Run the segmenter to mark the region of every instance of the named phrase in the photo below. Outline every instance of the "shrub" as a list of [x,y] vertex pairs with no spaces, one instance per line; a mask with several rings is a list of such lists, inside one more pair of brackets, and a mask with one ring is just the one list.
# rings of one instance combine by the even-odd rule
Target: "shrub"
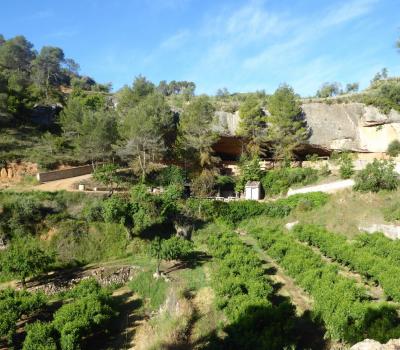
[[398,181],[397,174],[395,171],[395,167],[394,163],[390,161],[373,159],[375,160],[366,166],[366,168],[360,171],[356,177],[355,181],[356,181],[354,188],[356,191],[367,192],[378,192],[382,190],[390,190],[388,191],[396,190],[398,186]]
[[400,153],[400,141],[398,140],[393,140],[388,146],[387,153],[392,157],[397,157]]
[[159,237],[153,240],[150,246],[150,254],[157,259],[157,266],[156,273],[159,274],[160,270],[159,271],[161,261],[164,260],[168,261],[171,260],[179,260],[184,259],[192,252],[193,246],[192,242],[176,236],[172,237],[172,238],[165,240],[160,239]]
[[[394,335],[399,336],[400,332],[398,316],[396,314],[396,308],[386,303],[377,304],[368,300],[365,288],[359,287],[353,279],[345,277],[338,273],[338,267],[322,259],[320,254],[298,242],[291,234],[285,234],[280,228],[272,228],[257,227],[250,229],[252,233],[257,236],[262,247],[267,250],[268,254],[278,262],[294,280],[314,298],[314,314],[323,320],[327,332],[327,336],[335,340],[344,340],[352,343],[368,337],[373,337],[381,342],[385,342]],[[319,231],[313,231],[303,237],[304,229],[296,226],[295,236],[308,243],[320,238],[315,236]],[[333,235],[331,244],[336,245],[339,252],[342,246]]]
[[122,198],[116,195],[114,195],[102,202],[102,215],[105,221],[111,223],[120,223],[125,224],[129,215],[129,202]]
[[212,228],[217,231],[208,236],[207,244],[209,251],[212,255],[214,264],[211,274],[211,282],[216,295],[217,306],[223,310],[231,324],[224,330],[228,335],[219,348],[234,349],[282,349],[294,342],[291,335],[294,317],[294,306],[288,303],[283,303],[276,307],[271,304],[270,299],[274,293],[270,280],[266,277],[262,263],[252,248],[245,245],[235,234],[213,224]]
[[82,211],[82,216],[86,221],[90,222],[103,221],[103,208],[104,206],[103,201],[99,200],[96,200],[92,201],[88,201],[85,205]]
[[57,350],[57,344],[54,337],[56,337],[54,328],[51,323],[36,322],[26,326],[26,330],[27,334],[24,342],[22,350]]
[[202,171],[202,173],[193,180],[191,186],[191,192],[192,192],[194,196],[201,197],[209,197],[215,194],[215,189],[216,181],[215,174],[211,171],[206,169]]
[[25,281],[27,277],[38,275],[47,269],[54,260],[52,256],[40,248],[38,242],[32,238],[27,237],[25,238],[14,239],[10,246],[1,254],[1,270],[16,277],[21,279],[23,288],[25,288]]
[[116,185],[120,182],[120,178],[119,178],[117,173],[118,167],[114,164],[110,163],[108,164],[104,164],[99,166],[94,170],[93,175],[92,174],[94,180],[104,185],[112,192],[114,187],[112,186]]
[[383,209],[383,212],[385,220],[391,222],[399,222],[400,220],[400,202],[396,202],[398,203],[395,203],[389,207]]
[[347,179],[351,178],[354,174],[354,167],[352,159],[349,153],[342,153],[339,158],[339,163],[340,167],[339,169],[340,177],[343,179]]
[[112,301],[111,292],[99,286],[97,282],[92,279],[81,282],[70,292],[77,297],[70,302],[64,305],[56,311],[52,324],[60,336],[61,350],[75,350],[80,349],[80,344],[84,338],[105,326],[115,315]]
[[178,184],[183,185],[185,181],[186,177],[184,169],[183,170],[180,166],[171,165],[161,169],[158,173],[155,180],[155,184],[157,185],[166,186],[174,184]]
[[285,167],[285,168],[271,170],[267,171],[266,175],[262,179],[262,184],[264,189],[267,194],[272,195],[276,195],[286,193],[291,186],[296,184],[307,185],[316,182],[318,179],[318,171],[314,169],[310,168],[289,168]]
[[30,293],[26,291],[17,291],[10,289],[5,289],[0,291],[0,338],[6,338],[11,345],[13,342],[13,337],[17,328],[17,323],[23,314],[29,316],[44,306],[46,300],[43,293]]
[[[400,301],[400,292],[397,287],[400,283],[400,270],[395,263],[385,256],[376,256],[367,244],[360,245],[354,250],[354,245],[347,241],[345,237],[327,231],[321,227],[313,225],[297,225],[293,231],[295,235],[298,239],[307,243],[320,249],[322,253],[331,258],[340,262],[358,272],[366,277],[378,282],[382,287],[386,295],[396,301]],[[390,249],[387,253],[389,255]]]
[[321,192],[313,192],[315,193],[298,194],[285,198],[279,199],[273,202],[262,202],[241,200],[239,201],[225,202],[206,200],[190,199],[186,201],[186,210],[193,216],[203,220],[207,220],[219,218],[223,220],[229,225],[234,225],[243,220],[260,215],[264,215],[268,217],[284,217],[290,214],[291,211],[300,206],[305,210],[317,208],[327,203],[329,196]]

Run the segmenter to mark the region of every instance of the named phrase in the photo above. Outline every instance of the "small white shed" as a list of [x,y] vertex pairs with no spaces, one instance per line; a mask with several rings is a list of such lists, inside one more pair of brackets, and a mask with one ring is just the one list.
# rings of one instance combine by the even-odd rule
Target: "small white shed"
[[246,183],[245,188],[245,199],[248,200],[257,200],[261,199],[261,185],[259,181],[250,181]]

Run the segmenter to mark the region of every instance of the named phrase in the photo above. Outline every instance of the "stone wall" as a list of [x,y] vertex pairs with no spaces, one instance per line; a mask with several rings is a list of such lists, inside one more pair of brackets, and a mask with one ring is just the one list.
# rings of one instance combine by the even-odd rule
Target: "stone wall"
[[40,173],[37,174],[37,180],[40,182],[45,182],[57,180],[74,177],[89,174],[93,172],[93,168],[92,165],[86,165],[84,166],[76,167],[72,168],[53,171]]

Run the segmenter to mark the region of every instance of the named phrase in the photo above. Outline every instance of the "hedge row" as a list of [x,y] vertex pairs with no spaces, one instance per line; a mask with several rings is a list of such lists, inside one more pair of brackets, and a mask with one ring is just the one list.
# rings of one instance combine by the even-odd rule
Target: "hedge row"
[[318,253],[296,241],[295,237],[285,234],[280,228],[256,228],[251,231],[259,240],[262,247],[267,250],[268,254],[278,262],[293,279],[313,297],[314,301],[313,311],[317,317],[323,320],[329,338],[336,340],[342,340],[352,343],[356,342],[367,337],[381,341],[385,341],[400,336],[400,327],[396,308],[385,303],[373,303],[368,300],[365,289],[358,286],[354,280],[339,275],[337,267],[324,261]]
[[294,312],[294,306],[288,303],[283,303],[278,306],[273,306],[269,300],[273,290],[269,280],[265,276],[262,263],[253,250],[243,244],[236,234],[225,230],[213,225],[217,232],[211,235],[207,242],[208,248],[213,257],[214,264],[212,272],[212,285],[215,292],[217,305],[222,309],[230,321],[230,325],[225,330],[228,334],[218,349],[254,349],[258,348],[267,349],[282,349],[289,345],[293,342],[292,331]]
[[386,237],[381,233],[376,233],[374,234],[361,234],[356,237],[356,243],[357,247],[367,248],[371,253],[380,257],[387,258],[391,259],[396,265],[400,263],[400,240],[392,240]]
[[81,282],[73,289],[67,293],[66,298],[73,300],[65,304],[55,312],[53,321],[46,323],[37,322],[31,325],[27,329],[27,335],[23,345],[23,350],[35,350],[39,349],[56,350],[60,348],[62,350],[77,350],[81,348],[83,340],[93,333],[102,329],[108,321],[110,321],[115,314],[113,309],[111,292],[103,288],[93,279],[89,279]]
[[30,316],[45,305],[46,301],[45,295],[42,293],[30,293],[26,291],[18,291],[11,289],[5,289],[0,291],[0,340],[5,339],[9,345],[13,345],[14,336],[17,330],[17,324],[23,315]]
[[363,247],[354,244],[350,242],[343,236],[331,233],[319,226],[313,225],[297,225],[292,233],[300,240],[318,248],[325,255],[349,267],[353,270],[378,283],[381,285],[386,295],[396,301],[400,303],[400,267],[396,266],[390,258],[375,255],[371,250],[369,246]]
[[304,210],[314,209],[323,205],[328,201],[329,197],[326,193],[319,192],[304,194],[299,194],[284,198],[271,202],[263,202],[244,200],[228,202],[216,201],[204,199],[189,198],[186,202],[186,208],[192,215],[204,220],[209,220],[219,218],[223,219],[227,224],[236,224],[242,220],[257,216],[263,215],[269,217],[284,217],[288,215],[296,208],[300,208]]

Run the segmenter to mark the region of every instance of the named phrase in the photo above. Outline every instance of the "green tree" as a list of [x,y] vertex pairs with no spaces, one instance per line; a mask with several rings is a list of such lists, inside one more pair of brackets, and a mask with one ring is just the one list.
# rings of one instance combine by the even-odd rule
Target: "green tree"
[[270,114],[268,118],[268,140],[271,144],[276,159],[289,159],[293,158],[293,153],[297,146],[306,141],[308,137],[308,131],[305,124],[300,103],[293,89],[287,85],[283,85],[277,89],[273,95],[268,99],[268,110]]
[[64,81],[65,77],[64,71],[62,69],[62,65],[65,61],[64,53],[63,50],[57,47],[45,46],[41,50],[39,54],[32,63],[32,69],[33,79],[39,88],[40,90],[44,91],[45,101],[49,101],[49,98],[52,91]]
[[397,157],[400,153],[400,141],[398,140],[393,140],[388,146],[387,153],[392,157]]
[[192,194],[198,197],[209,197],[215,194],[216,178],[216,172],[209,169],[203,169],[199,176],[195,177],[192,182],[191,186],[191,190]]
[[378,192],[384,190],[392,191],[397,189],[399,184],[398,175],[395,170],[395,164],[391,161],[374,159],[374,161],[366,166],[366,168],[360,171],[357,175],[355,179],[355,183],[354,190],[364,192]]
[[113,186],[118,184],[120,182],[120,178],[118,176],[117,172],[118,168],[116,164],[106,163],[108,164],[104,164],[99,167],[97,167],[93,173],[93,177],[95,181],[97,181],[106,186],[109,190],[112,195],[114,189]]
[[317,90],[316,96],[319,98],[326,98],[335,96],[341,94],[342,92],[341,88],[339,83],[335,82],[331,83],[326,82],[328,83],[324,83],[318,91]]
[[343,179],[348,179],[350,178],[355,174],[353,162],[351,155],[347,152],[343,152],[345,153],[340,154],[339,161],[340,168],[339,169],[340,177]]
[[95,162],[99,160],[110,158],[113,150],[112,145],[116,143],[118,136],[118,131],[115,113],[112,111],[102,110],[95,112],[89,111],[84,114],[84,116],[81,127],[80,134],[76,140],[75,145],[78,156],[84,160],[90,160],[94,166]]
[[250,157],[246,156],[242,156],[239,163],[240,175],[235,187],[236,192],[243,192],[245,188],[245,184],[249,181],[260,181],[262,177],[263,173],[260,166],[260,158],[257,156]]
[[26,278],[30,276],[35,276],[41,273],[47,269],[53,261],[53,257],[39,247],[38,243],[32,238],[18,238],[13,241],[9,248],[5,250],[1,257],[1,270],[5,272],[13,275],[21,279],[22,287],[26,288]]
[[179,127],[179,143],[185,157],[192,159],[201,167],[212,167],[217,162],[217,158],[213,156],[212,146],[218,139],[217,134],[212,130],[212,126],[214,119],[215,110],[213,106],[210,102],[208,96],[200,96],[194,100],[188,105],[180,116]]
[[118,131],[116,113],[110,109],[102,108],[98,110],[94,110],[84,105],[81,99],[77,98],[71,98],[68,102],[66,107],[60,115],[60,123],[63,131],[63,135],[73,147],[76,154],[82,161],[86,161],[90,160],[95,168],[95,163],[99,160],[104,160],[110,158],[113,152],[113,146],[117,141],[119,136]]
[[35,57],[35,52],[33,49],[33,44],[28,41],[24,36],[17,36],[13,38],[5,41],[3,36],[3,42],[0,46],[0,68],[10,71],[22,71],[29,72],[31,63]]
[[130,212],[132,220],[134,225],[133,230],[135,234],[140,234],[145,230],[156,224],[160,224],[164,222],[166,218],[166,214],[163,207],[162,198],[152,195],[148,190],[147,186],[143,184],[138,184],[140,185],[133,186],[130,193],[130,206],[131,210]]
[[267,118],[262,108],[262,104],[259,98],[253,94],[248,96],[240,107],[239,112],[240,119],[238,131],[238,135],[242,136],[248,140],[247,150],[252,156],[257,156],[261,153],[263,153],[262,148],[263,143],[265,143],[266,139],[266,122]]
[[167,104],[163,96],[159,94],[154,94],[146,96],[139,102],[137,106],[129,110],[122,124],[121,133],[124,139],[119,152],[122,157],[131,161],[134,169],[141,177],[143,182],[147,175],[153,168],[154,164],[158,162],[165,156],[168,149],[175,139],[176,129],[173,113]]
[[348,83],[346,86],[346,93],[354,93],[358,91],[359,89],[359,83]]
[[193,248],[193,244],[192,242],[176,236],[166,240],[157,237],[151,242],[150,249],[150,253],[152,257],[156,258],[157,262],[156,269],[156,275],[159,276],[160,274],[160,267],[162,260],[168,261],[173,260],[180,260],[185,258],[192,252]]
[[155,88],[154,84],[139,74],[135,79],[131,87],[125,86],[117,92],[117,109],[120,115],[125,116],[133,108],[143,99],[149,95],[153,94],[155,92]]

